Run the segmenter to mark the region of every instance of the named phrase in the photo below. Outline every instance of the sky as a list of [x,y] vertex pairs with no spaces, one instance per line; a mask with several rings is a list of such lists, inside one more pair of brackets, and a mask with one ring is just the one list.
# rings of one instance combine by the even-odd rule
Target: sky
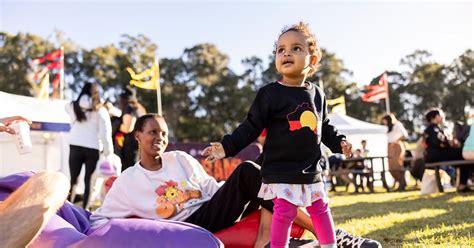
[[283,27],[301,21],[309,23],[312,30],[316,35],[322,47],[333,53],[344,62],[345,67],[354,73],[347,79],[363,85],[369,83],[371,79],[386,70],[403,70],[399,63],[402,58],[418,49],[423,49],[432,53],[432,59],[437,63],[448,64],[468,49],[473,49],[473,18],[474,6],[473,1],[310,1],[295,0],[249,1],[223,0],[219,1],[191,0],[156,1],[138,1],[86,0],[77,1],[39,0],[0,0],[0,30],[12,34],[20,32],[30,32],[54,41],[54,30],[59,30],[81,47],[91,48],[119,42],[121,34],[144,34],[159,46],[158,57],[178,58],[184,50],[197,44],[207,42],[216,44],[220,51],[230,56],[230,68],[239,73],[244,70],[240,60],[252,56],[258,56],[266,61],[271,52],[276,38]]

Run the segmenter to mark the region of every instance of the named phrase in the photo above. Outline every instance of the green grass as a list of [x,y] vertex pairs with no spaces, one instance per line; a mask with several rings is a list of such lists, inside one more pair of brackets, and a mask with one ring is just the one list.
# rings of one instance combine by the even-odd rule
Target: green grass
[[[336,228],[342,228],[351,233],[364,237],[377,240],[385,247],[474,247],[474,194],[459,194],[451,190],[446,193],[439,193],[428,195],[421,195],[419,190],[403,192],[384,193],[381,189],[377,189],[377,193],[370,194],[366,193],[358,194],[342,192],[330,193],[331,208]],[[305,238],[315,237],[306,232]],[[343,188],[337,189],[343,192]]]

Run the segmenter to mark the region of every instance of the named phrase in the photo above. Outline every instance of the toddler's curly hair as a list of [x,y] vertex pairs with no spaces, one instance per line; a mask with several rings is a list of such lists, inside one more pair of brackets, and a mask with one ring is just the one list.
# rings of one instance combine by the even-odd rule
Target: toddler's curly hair
[[308,24],[302,23],[304,22],[298,22],[300,23],[289,26],[285,26],[278,37],[277,41],[275,42],[274,47],[273,54],[276,54],[276,50],[278,45],[278,41],[282,35],[288,32],[293,31],[301,33],[305,38],[308,46],[310,55],[313,55],[317,57],[317,59],[316,63],[311,69],[309,72],[308,76],[312,76],[317,70],[319,66],[319,62],[321,61],[322,55],[321,49],[317,40],[315,36],[311,31]]

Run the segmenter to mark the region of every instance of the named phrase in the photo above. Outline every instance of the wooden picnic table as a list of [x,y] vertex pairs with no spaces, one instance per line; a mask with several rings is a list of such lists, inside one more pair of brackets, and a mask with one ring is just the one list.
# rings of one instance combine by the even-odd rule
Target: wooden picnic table
[[[434,169],[435,171],[435,176],[437,185],[439,192],[444,192],[443,185],[442,187],[440,172],[441,166],[446,166],[446,165],[455,167],[466,166],[474,166],[474,161],[470,160],[454,160],[450,161],[443,161],[439,162],[425,163],[425,169]],[[457,173],[458,175],[459,177],[459,173]]]
[[[349,158],[342,161],[342,169],[332,173],[332,176],[338,176],[342,174],[352,174],[352,182],[355,187],[355,192],[358,192],[359,188],[363,188],[363,178],[365,177],[367,180],[367,185],[371,193],[375,192],[374,191],[374,181],[382,181],[383,186],[387,191],[391,191],[390,190],[386,181],[385,172],[386,174],[385,165],[385,160],[389,157],[385,156],[370,156],[366,157]],[[382,163],[382,171],[374,171],[374,160],[378,160],[376,159],[381,159]],[[380,173],[380,178],[375,179],[374,174],[376,173]],[[359,184],[357,179],[359,179]]]

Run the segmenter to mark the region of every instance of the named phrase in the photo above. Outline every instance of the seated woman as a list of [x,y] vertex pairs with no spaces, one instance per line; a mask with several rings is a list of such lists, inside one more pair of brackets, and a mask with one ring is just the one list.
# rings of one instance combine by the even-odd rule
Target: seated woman
[[[138,142],[141,160],[123,172],[115,182],[106,196],[103,205],[91,216],[92,228],[97,228],[112,219],[130,217],[134,216],[147,219],[165,219],[181,221],[195,224],[215,233],[233,225],[244,212],[250,212],[245,206],[260,206],[271,212],[273,208],[273,203],[257,197],[261,184],[261,178],[258,164],[251,162],[244,162],[237,167],[222,186],[218,185],[215,179],[208,175],[198,161],[186,153],[179,151],[164,152],[168,144],[168,127],[163,117],[155,114],[148,114],[138,118],[135,125],[134,134]],[[355,237],[343,232],[340,238],[348,242],[354,239],[367,247],[377,247],[378,242]],[[309,217],[301,211],[297,217],[296,223],[314,233]],[[261,234],[255,243],[265,244],[270,238]]]
[[[460,145],[446,136],[441,125],[445,120],[445,114],[440,108],[432,108],[426,113],[425,118],[429,125],[427,127],[424,131],[423,136],[426,145],[425,160],[428,163],[455,160],[463,160],[462,151]],[[467,167],[460,167],[460,181],[457,188],[458,192],[467,192],[472,191],[467,186],[467,181],[470,174],[470,169]]]

